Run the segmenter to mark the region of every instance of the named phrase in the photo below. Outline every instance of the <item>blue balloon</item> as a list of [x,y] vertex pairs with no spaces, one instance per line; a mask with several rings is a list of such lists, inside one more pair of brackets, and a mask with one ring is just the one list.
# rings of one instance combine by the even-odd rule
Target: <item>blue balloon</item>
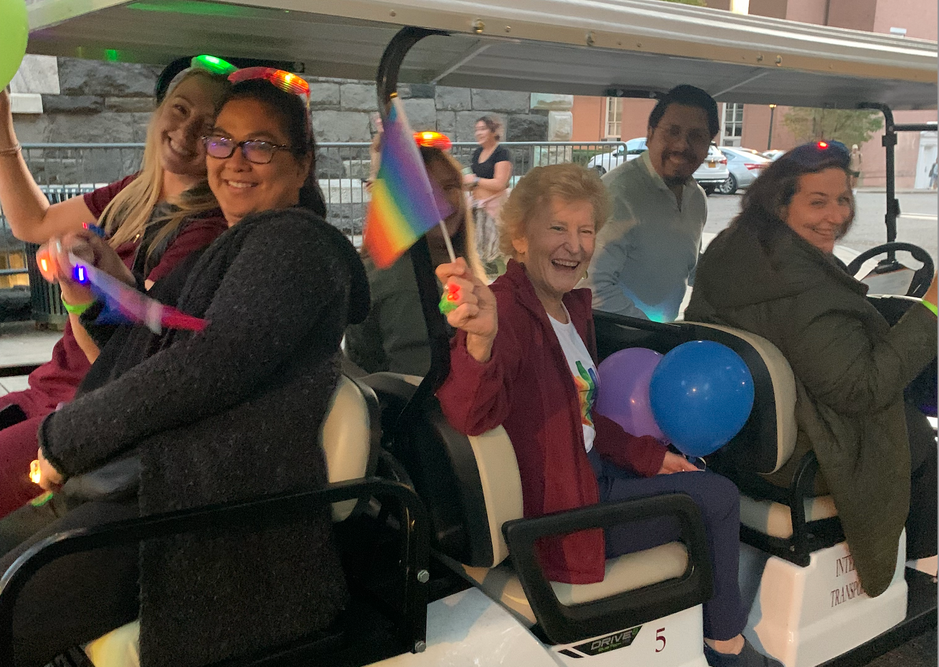
[[650,402],[653,414],[663,433],[681,452],[691,457],[701,457],[711,454],[725,444],[738,433],[748,419],[754,400],[754,389],[752,376],[744,361],[728,347],[712,341],[695,341],[681,344],[666,354],[653,372],[650,385]]

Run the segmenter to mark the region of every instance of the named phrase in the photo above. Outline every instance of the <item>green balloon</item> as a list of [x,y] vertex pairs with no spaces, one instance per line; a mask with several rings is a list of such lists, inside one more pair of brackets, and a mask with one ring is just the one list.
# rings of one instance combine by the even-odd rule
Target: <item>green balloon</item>
[[0,90],[8,85],[19,68],[26,50],[28,35],[28,23],[26,6],[24,0],[0,0]]

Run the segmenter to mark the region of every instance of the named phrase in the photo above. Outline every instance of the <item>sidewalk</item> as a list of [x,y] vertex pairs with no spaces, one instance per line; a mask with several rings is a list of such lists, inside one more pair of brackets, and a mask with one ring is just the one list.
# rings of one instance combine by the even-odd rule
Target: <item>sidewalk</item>
[[[53,330],[37,330],[33,321],[0,323],[0,367],[21,365],[40,364],[50,360],[53,346],[61,338],[62,332]],[[13,377],[0,377],[0,395],[24,389],[28,387],[26,375]]]

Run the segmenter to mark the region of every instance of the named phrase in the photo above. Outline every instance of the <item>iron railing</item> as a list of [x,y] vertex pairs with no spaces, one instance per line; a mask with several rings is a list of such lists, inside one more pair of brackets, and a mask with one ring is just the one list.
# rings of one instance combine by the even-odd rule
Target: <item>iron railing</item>
[[[138,143],[87,144],[49,143],[45,144],[23,144],[23,156],[36,182],[55,201],[89,191],[100,185],[116,181],[140,167],[144,145]],[[317,171],[330,213],[330,221],[353,237],[360,235],[368,197],[363,181],[368,178],[370,167],[369,143],[364,142],[350,143],[322,143],[318,145]],[[513,157],[513,182],[533,167],[564,162],[578,162],[586,165],[593,156],[600,153],[615,152],[626,145],[622,142],[502,142]],[[468,166],[477,144],[470,142],[455,142],[451,152],[463,165]],[[0,210],[0,244],[10,231]]]
[[[24,158],[39,187],[53,203],[91,191],[105,184],[116,181],[140,168],[142,162],[144,143],[81,144],[65,143],[22,144]],[[358,246],[360,242],[369,197],[365,186],[370,172],[369,142],[351,143],[322,143],[318,145],[317,164],[319,183],[326,199],[329,221],[340,229]],[[511,153],[513,165],[512,184],[534,167],[573,161],[587,166],[593,156],[605,153],[613,154],[598,160],[607,168],[625,154],[625,144],[621,142],[502,142]],[[0,207],[0,256],[7,261],[0,266],[0,282],[28,272],[24,267],[31,251],[20,241],[15,239]],[[470,142],[454,142],[451,153],[463,166],[468,167],[477,144]],[[55,302],[54,296],[43,295],[43,304],[33,304],[38,308],[57,308],[44,302]]]

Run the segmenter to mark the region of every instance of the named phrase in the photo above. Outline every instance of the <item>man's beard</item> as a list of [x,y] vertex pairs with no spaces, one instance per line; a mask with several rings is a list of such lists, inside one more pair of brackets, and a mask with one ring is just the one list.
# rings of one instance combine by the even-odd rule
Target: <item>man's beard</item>
[[663,180],[668,187],[675,187],[683,184],[688,180],[686,177],[674,176],[663,178]]
[[[675,187],[684,184],[691,177],[691,173],[687,176],[670,175],[662,178],[668,187]],[[694,162],[697,158],[697,156],[683,153],[669,153],[662,156],[662,164],[666,164],[672,155],[677,155],[685,159],[689,164]],[[703,160],[696,165],[699,167]]]

